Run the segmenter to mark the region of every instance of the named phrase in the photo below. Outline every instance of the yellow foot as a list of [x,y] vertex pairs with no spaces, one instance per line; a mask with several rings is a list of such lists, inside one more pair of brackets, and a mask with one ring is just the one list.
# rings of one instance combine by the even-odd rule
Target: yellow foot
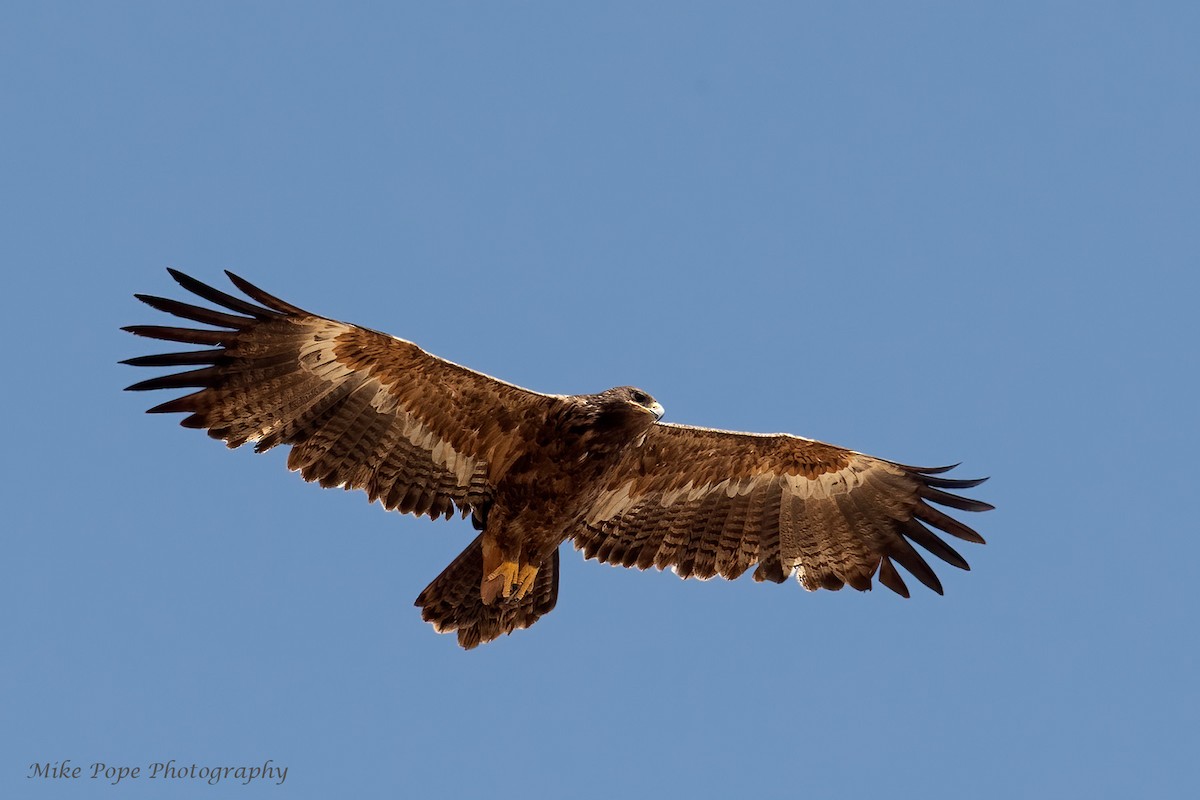
[[486,576],[481,586],[481,596],[485,605],[492,605],[498,597],[508,598],[512,593],[513,587],[518,582],[519,566],[515,561],[502,561],[499,566]]
[[521,566],[512,561],[504,561],[485,578],[481,586],[481,596],[485,605],[492,605],[498,597],[506,599],[515,596],[516,600],[523,598],[533,586],[538,572],[538,567],[533,565]]
[[515,594],[518,599],[524,598],[527,593],[532,589],[538,572],[538,566],[529,564],[521,566],[517,581],[517,585]]

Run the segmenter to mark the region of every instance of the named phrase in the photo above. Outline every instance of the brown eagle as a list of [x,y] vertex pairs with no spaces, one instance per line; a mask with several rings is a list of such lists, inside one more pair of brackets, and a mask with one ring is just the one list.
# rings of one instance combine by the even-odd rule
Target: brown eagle
[[972,512],[993,507],[943,490],[974,487],[983,481],[939,477],[953,467],[923,468],[903,465],[789,434],[754,434],[662,423],[663,407],[648,393],[628,385],[589,395],[550,395],[527,390],[428,354],[410,341],[312,314],[272,296],[230,272],[227,277],[254,302],[227,294],[175,270],[168,271],[181,286],[225,311],[152,296],[134,295],[155,309],[213,327],[127,326],[131,334],[209,348],[133,358],[121,363],[149,367],[198,367],[136,383],[129,390],[199,389],[149,409],[149,413],[185,412],[182,426],[203,429],[232,448],[254,441],[256,453],[289,444],[288,468],[323,486],[362,489],[386,508],[433,518],[470,515],[479,535],[415,600],[438,632],[457,631],[459,644],[467,649],[533,623],[557,604],[560,544],[569,540],[589,558],[638,569],[670,567],[682,577],[735,579],[754,565],[754,580],[782,582],[792,574],[807,589],[871,588],[873,575],[899,595],[909,595],[896,563],[940,595],[942,584],[913,543],[958,568],[969,569],[963,557],[926,526],[981,545],[983,537],[930,504]]

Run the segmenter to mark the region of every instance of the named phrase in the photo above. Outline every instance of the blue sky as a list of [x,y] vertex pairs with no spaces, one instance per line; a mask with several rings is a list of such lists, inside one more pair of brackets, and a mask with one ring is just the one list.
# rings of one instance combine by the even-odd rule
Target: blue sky
[[[1200,13],[1188,3],[793,3],[103,4],[8,4],[0,14],[4,276],[6,430],[0,794],[17,797],[244,796],[267,788],[130,780],[115,788],[87,778],[89,764],[286,765],[281,797],[513,797],[726,796],[1181,797],[1194,790],[1198,721],[1194,516],[1200,227]],[[317,489],[284,470],[284,454],[234,451],[144,411],[149,398],[120,391],[141,376],[116,361],[154,349],[117,328],[156,320],[131,293],[175,294],[168,265],[217,283],[225,267],[306,308],[410,338],[435,353],[540,391],[587,392],[632,382],[654,393],[673,421],[746,430],[795,432],[908,463],[963,463],[998,510],[972,519],[990,544],[962,547],[973,571],[940,570],[947,596],[804,592],[798,586],[692,581],[601,566],[565,549],[559,607],[532,629],[468,653],[421,621],[412,599],[473,536],[469,525],[389,515],[357,494]],[[30,763],[70,759],[86,772],[74,785],[26,779]]]

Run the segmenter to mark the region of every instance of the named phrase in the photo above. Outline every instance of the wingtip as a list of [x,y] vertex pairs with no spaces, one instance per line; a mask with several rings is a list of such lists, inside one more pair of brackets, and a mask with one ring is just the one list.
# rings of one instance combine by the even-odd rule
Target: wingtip
[[934,475],[946,473],[960,466],[962,462],[958,462],[950,465],[933,467],[922,467],[910,465],[903,465],[905,469],[925,475]]
[[976,487],[987,481],[987,478],[969,479],[962,479],[946,478],[916,473],[921,481],[928,486],[946,489],[964,489]]
[[166,267],[167,271],[172,279],[180,286],[190,291],[194,291],[191,287],[197,285],[203,286],[202,282],[188,274],[178,269],[171,267]]
[[263,290],[249,281],[227,269],[223,271],[231,282],[241,291],[258,302],[279,313],[304,316],[310,313],[299,307],[285,301]]
[[224,269],[223,272],[227,277],[235,286],[245,292],[247,286],[257,290],[259,288],[240,275],[228,269]]

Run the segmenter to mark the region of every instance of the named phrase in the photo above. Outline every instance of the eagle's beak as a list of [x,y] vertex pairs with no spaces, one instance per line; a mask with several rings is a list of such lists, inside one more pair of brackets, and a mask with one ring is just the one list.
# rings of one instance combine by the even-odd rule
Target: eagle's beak
[[659,402],[655,401],[647,408],[656,416],[656,420],[660,420],[665,414],[665,409]]

